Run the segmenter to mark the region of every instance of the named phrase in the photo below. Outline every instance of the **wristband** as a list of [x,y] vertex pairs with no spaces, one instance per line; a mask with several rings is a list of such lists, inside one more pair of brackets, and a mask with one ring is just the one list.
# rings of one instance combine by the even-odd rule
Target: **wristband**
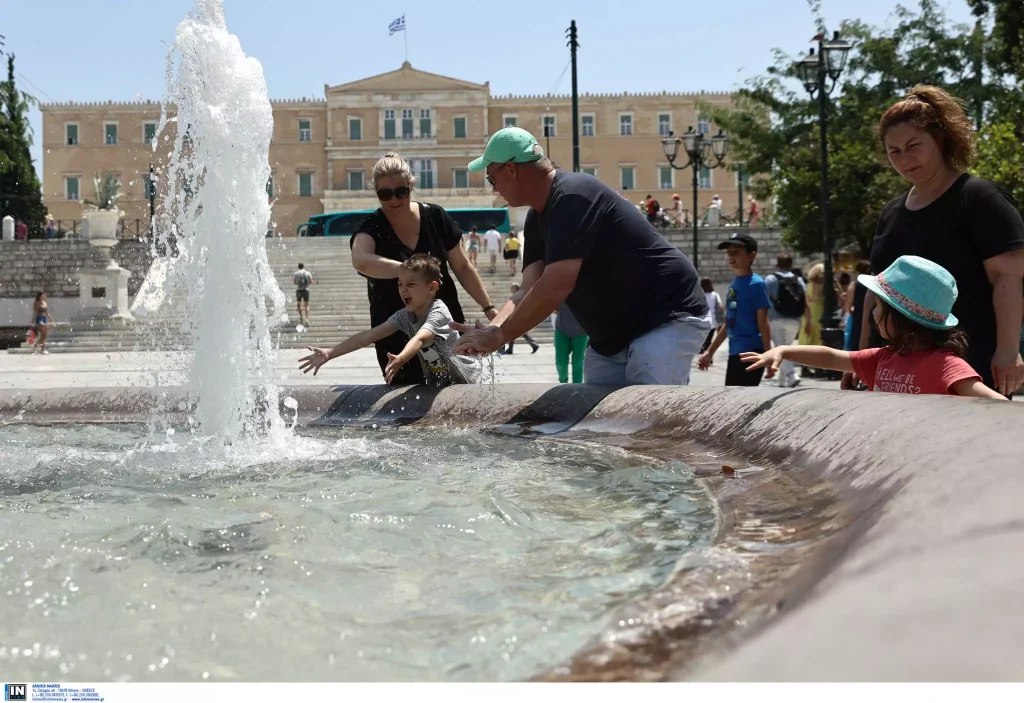
[[496,310],[496,308],[494,305],[490,305],[482,308],[482,312],[486,313],[491,310]]

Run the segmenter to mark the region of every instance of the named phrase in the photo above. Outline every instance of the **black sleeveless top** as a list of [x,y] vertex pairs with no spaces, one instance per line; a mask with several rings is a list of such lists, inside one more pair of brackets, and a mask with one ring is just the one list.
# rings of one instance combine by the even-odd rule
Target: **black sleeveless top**
[[[461,245],[462,231],[448,213],[440,206],[427,203],[416,203],[420,213],[420,232],[415,250],[411,250],[402,243],[380,208],[363,219],[350,241],[350,248],[359,234],[364,233],[373,237],[376,255],[399,262],[406,260],[416,253],[428,253],[438,258],[441,263],[442,280],[437,297],[446,304],[454,320],[461,323],[465,322],[465,317],[459,301],[456,286],[447,266],[449,250]],[[371,325],[376,326],[382,324],[395,312],[405,307],[398,291],[398,279],[377,279],[365,276],[367,280],[368,299],[370,304]]]

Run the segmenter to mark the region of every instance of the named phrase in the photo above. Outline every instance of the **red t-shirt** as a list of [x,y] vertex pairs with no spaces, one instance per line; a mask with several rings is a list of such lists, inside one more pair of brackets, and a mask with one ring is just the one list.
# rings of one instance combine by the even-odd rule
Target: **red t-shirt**
[[851,352],[851,360],[855,372],[871,391],[910,394],[951,394],[950,386],[959,381],[973,378],[981,380],[980,375],[965,361],[947,350],[935,350],[912,352],[904,356],[897,355],[890,347],[883,347]]

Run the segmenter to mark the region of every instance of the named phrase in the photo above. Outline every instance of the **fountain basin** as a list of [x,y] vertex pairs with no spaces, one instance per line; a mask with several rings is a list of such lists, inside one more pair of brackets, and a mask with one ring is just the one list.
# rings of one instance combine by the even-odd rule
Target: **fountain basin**
[[[565,658],[538,666],[529,676],[545,680],[648,680],[684,678],[710,680],[909,680],[1018,679],[1022,672],[1014,647],[1024,621],[1023,568],[1015,557],[1024,545],[1017,518],[1024,481],[1015,433],[1021,419],[1019,406],[941,397],[909,397],[802,390],[729,389],[494,386],[449,388],[441,392],[377,387],[296,388],[284,393],[298,400],[298,423],[314,434],[335,427],[403,426],[402,433],[483,430],[513,442],[579,442],[588,447],[614,447],[649,462],[684,462],[713,498],[719,515],[702,559],[685,555],[655,584],[647,584],[600,614],[601,628]],[[146,422],[155,405],[183,415],[189,410],[185,399],[137,390],[123,391],[5,393],[0,398],[0,417],[6,423]]]

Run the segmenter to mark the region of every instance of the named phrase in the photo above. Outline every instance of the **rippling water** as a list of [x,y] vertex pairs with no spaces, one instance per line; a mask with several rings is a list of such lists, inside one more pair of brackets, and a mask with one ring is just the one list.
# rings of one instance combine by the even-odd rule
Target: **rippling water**
[[600,630],[615,606],[664,581],[678,556],[705,548],[714,530],[714,506],[684,465],[652,462],[598,446],[441,431],[316,432],[282,442],[228,447],[181,432],[172,436],[140,426],[0,427],[0,668],[13,680],[520,680],[565,658]]

